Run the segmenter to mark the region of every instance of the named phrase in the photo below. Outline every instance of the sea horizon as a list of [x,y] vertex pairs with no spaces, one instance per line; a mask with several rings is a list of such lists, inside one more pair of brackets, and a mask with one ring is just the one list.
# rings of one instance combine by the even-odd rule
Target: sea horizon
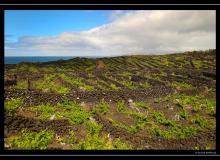
[[52,61],[67,60],[75,58],[91,58],[95,59],[96,58],[101,58],[97,56],[96,57],[94,56],[4,56],[4,64],[17,64],[23,62],[48,62]]

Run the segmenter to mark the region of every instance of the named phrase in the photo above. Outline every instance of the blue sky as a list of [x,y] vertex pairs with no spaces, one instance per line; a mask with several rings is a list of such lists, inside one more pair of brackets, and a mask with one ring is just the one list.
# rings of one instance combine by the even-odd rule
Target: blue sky
[[5,35],[7,40],[12,41],[16,41],[18,37],[25,36],[50,36],[58,34],[62,32],[77,32],[85,30],[110,22],[108,16],[111,11],[91,11],[89,10],[85,11],[77,10],[73,11],[69,10],[20,10],[16,11],[12,10],[7,10],[9,11],[5,11]]
[[212,49],[216,48],[216,12],[213,10],[206,10],[202,11],[196,10],[185,11],[171,10],[139,10],[135,11],[129,10],[126,11],[118,10],[46,10],[7,10],[5,13],[5,56],[105,56],[115,56],[135,54],[162,54],[186,51]]

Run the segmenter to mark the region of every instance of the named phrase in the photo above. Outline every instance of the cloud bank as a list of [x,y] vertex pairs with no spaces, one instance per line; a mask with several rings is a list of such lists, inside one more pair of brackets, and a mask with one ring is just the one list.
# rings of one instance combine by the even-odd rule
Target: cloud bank
[[27,36],[19,37],[18,42],[5,42],[5,52],[7,56],[15,55],[28,56],[42,56],[46,55],[57,56],[114,56],[130,54],[163,54],[172,52],[176,52],[192,50],[212,49],[216,48],[216,11],[181,11],[183,10],[177,11],[159,10],[157,11],[113,11],[110,17],[112,21],[108,24],[106,24],[80,32],[66,32],[53,36],[45,36],[41,37],[33,36]]

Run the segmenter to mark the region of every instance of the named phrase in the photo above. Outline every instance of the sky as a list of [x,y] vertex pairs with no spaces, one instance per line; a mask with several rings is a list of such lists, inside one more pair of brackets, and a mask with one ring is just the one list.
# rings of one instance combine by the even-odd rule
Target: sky
[[216,12],[212,10],[125,10],[40,10],[5,10],[5,56],[115,56],[137,54],[163,54],[188,51],[197,50],[216,49]]

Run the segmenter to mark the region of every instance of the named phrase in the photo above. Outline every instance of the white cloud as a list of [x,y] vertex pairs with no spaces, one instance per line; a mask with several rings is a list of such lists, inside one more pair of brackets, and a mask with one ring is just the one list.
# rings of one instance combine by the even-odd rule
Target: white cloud
[[40,37],[28,36],[20,37],[17,42],[11,43],[7,42],[6,45],[7,49],[5,49],[7,55],[19,54],[20,55],[59,55],[82,56],[115,56],[119,55],[140,53],[145,54],[149,54],[156,53],[160,54],[190,50],[196,50],[216,48],[216,11],[171,11],[165,10],[161,11],[114,11],[110,17],[113,21],[111,23],[100,26],[81,32],[65,32],[55,36]]

